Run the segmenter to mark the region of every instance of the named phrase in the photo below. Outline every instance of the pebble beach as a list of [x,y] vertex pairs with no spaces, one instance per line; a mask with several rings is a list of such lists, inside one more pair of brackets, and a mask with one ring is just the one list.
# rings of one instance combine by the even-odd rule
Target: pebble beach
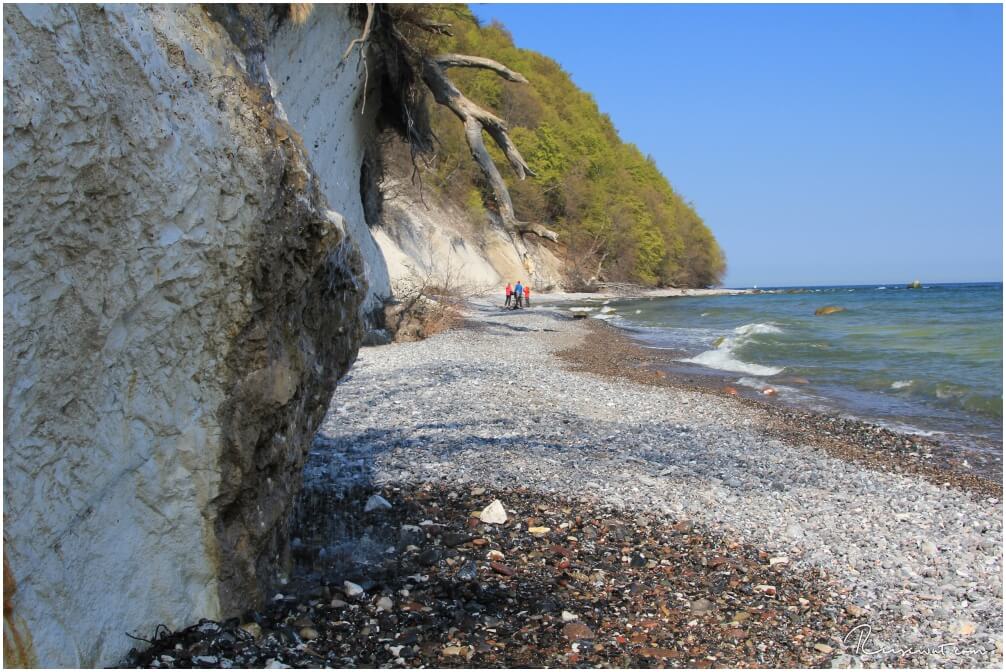
[[[502,311],[494,305],[474,303],[459,326],[424,341],[365,348],[340,386],[308,459],[293,548],[297,570],[266,610],[226,623],[207,623],[158,639],[135,663],[157,667],[234,665],[452,667],[551,666],[1002,667],[1002,481],[912,466],[926,449],[898,437],[873,444],[841,423],[782,416],[759,405],[668,380],[629,358],[619,373],[604,354],[629,347],[623,337],[557,310]],[[503,510],[503,519],[485,519],[488,510]]]

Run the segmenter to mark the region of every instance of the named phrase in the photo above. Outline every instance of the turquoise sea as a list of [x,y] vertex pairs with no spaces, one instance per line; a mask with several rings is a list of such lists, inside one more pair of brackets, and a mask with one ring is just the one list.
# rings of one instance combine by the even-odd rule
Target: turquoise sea
[[[761,391],[771,386],[777,399],[818,410],[844,413],[904,430],[940,435],[945,439],[1001,450],[1003,398],[1003,283],[928,284],[916,290],[902,284],[795,288],[763,288],[763,293],[726,296],[616,300],[597,307],[594,314],[624,328],[646,345],[673,350],[681,369],[719,375],[729,384]],[[829,304],[845,310],[820,317],[816,310]]]

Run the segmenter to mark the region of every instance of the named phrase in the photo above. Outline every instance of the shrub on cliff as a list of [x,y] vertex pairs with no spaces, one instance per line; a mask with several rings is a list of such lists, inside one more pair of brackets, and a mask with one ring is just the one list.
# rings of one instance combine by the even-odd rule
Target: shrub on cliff
[[[451,24],[451,35],[430,36],[429,51],[465,53],[494,59],[525,75],[530,84],[515,84],[483,69],[458,69],[451,77],[470,99],[494,111],[508,123],[511,138],[536,174],[524,180],[505,174],[518,220],[541,223],[559,232],[567,259],[593,261],[592,277],[640,282],[651,285],[704,286],[719,283],[725,270],[725,259],[716,241],[695,210],[671,186],[651,158],[621,139],[608,116],[600,112],[592,96],[578,88],[556,62],[536,52],[517,48],[503,25],[480,26],[468,8],[428,6],[427,15]],[[471,161],[463,130],[449,110],[433,104],[430,121],[439,143],[434,159],[424,168],[424,183],[472,213],[472,186],[480,190],[485,203],[492,208],[492,193],[476,163]],[[497,163],[507,163],[501,152],[491,146],[490,152]]]

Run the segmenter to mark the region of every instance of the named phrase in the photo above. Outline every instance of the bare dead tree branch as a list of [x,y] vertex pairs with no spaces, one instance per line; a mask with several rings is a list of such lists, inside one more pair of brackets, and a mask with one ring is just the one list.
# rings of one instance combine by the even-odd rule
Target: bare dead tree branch
[[357,68],[362,65],[364,69],[364,81],[362,95],[361,114],[365,113],[367,89],[369,85],[369,69],[366,58],[366,45],[371,33],[375,11],[375,3],[367,3],[367,16],[363,31],[360,37],[352,40],[348,46],[342,57],[342,62],[348,58],[355,46],[360,45],[359,57]]
[[371,32],[375,10],[375,3],[367,3],[367,16],[363,31],[360,37],[352,40],[348,46],[342,57],[343,62],[347,59],[355,46],[360,45],[362,52],[369,37]]
[[527,84],[528,80],[522,75],[491,59],[460,54],[442,54],[431,57],[435,62],[444,68],[455,67],[466,67],[487,69],[495,72],[508,81]]
[[[507,186],[486,147],[482,134],[484,129],[504,153],[513,169],[520,179],[534,174],[508,135],[508,129],[504,121],[473,102],[461,93],[444,72],[445,65],[464,67],[476,67],[490,69],[513,81],[527,81],[523,76],[490,59],[457,55],[444,55],[424,59],[422,77],[438,104],[448,107],[463,123],[467,142],[473,158],[486,177],[493,191],[504,227],[519,234],[531,233],[556,242],[558,235],[540,224],[517,221]],[[518,250],[524,258],[528,252],[519,244]]]
[[[385,9],[392,6],[380,5],[378,11],[383,16],[386,11],[392,20],[378,22],[375,30],[380,34],[386,33],[397,62],[414,69],[438,104],[445,106],[462,122],[471,154],[492,189],[503,228],[509,236],[520,259],[533,278],[533,260],[524,239],[526,233],[557,242],[557,233],[540,224],[518,221],[507,186],[487,149],[482,133],[486,131],[503,153],[520,180],[534,174],[509,136],[506,122],[473,102],[461,93],[443,71],[450,67],[485,68],[512,82],[526,83],[528,79],[494,60],[460,54],[444,54],[432,57],[425,49],[417,48],[398,27],[411,26],[423,32],[430,38],[447,30],[448,25],[428,20],[413,9]],[[428,156],[433,150],[434,137],[428,123],[416,123],[423,109],[420,89],[409,85],[400,101],[403,107],[404,133],[408,139],[412,155],[413,173],[411,180],[422,179],[416,155]],[[423,199],[421,181],[419,199]]]

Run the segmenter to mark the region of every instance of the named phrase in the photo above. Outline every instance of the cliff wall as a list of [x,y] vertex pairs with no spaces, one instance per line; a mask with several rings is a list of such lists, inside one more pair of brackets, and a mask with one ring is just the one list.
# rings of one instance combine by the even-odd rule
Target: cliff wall
[[[352,232],[366,232],[358,180],[370,123],[357,109],[365,73],[353,67],[333,68],[330,51],[343,47],[360,26],[345,7],[328,8],[299,29],[257,9],[224,22],[197,6],[6,5],[4,9],[4,655],[6,665],[92,666],[114,664],[135,644],[123,631],[149,636],[159,622],[171,627],[232,614],[260,600],[274,575],[282,571],[288,510],[300,482],[304,452],[330,400],[337,379],[354,360],[362,332],[361,305],[366,295],[365,266]],[[297,124],[334,144],[330,151],[302,145]],[[238,46],[241,29],[276,41]],[[270,72],[283,107],[277,105],[266,81]],[[339,101],[310,99],[314,88]],[[309,82],[326,66],[324,87]],[[367,265],[380,264],[371,249]]]
[[[274,94],[288,120],[301,136],[324,194],[346,219],[349,234],[358,245],[368,281],[368,291],[364,303],[365,316],[377,310],[391,292],[386,263],[370,232],[361,195],[376,188],[365,168],[363,158],[373,149],[372,138],[376,115],[381,104],[377,72],[379,61],[372,53],[368,59],[360,60],[360,47],[355,47],[346,59],[341,58],[351,41],[360,36],[361,29],[357,22],[346,20],[348,10],[345,6],[317,5],[302,26],[287,21],[269,39],[266,55]],[[363,98],[361,78],[371,85]]]
[[560,288],[563,282],[563,260],[531,236],[524,237],[528,256],[522,258],[507,232],[487,215],[476,217],[457,205],[434,194],[427,194],[421,200],[416,188],[404,176],[384,184],[386,194],[379,222],[373,233],[384,259],[392,288],[419,278],[428,278],[436,285],[449,284],[466,294],[497,293],[501,296],[506,283],[521,280],[535,291]]

